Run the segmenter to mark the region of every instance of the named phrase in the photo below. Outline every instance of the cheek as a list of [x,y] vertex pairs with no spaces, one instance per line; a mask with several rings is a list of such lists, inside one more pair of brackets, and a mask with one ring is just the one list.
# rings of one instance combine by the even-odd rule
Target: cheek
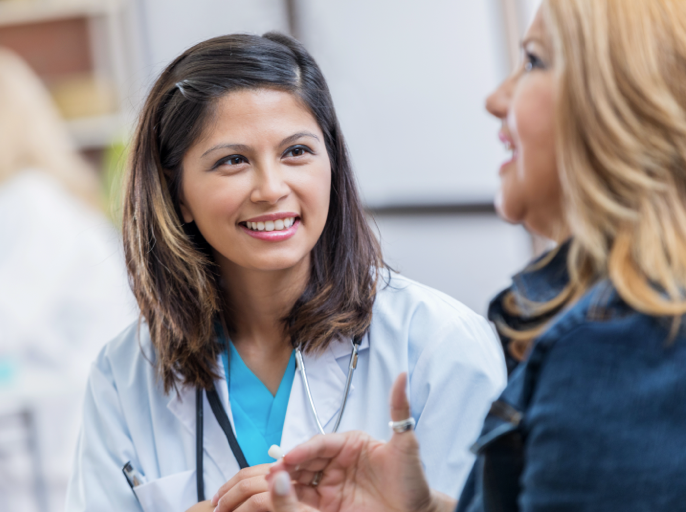
[[305,204],[308,224],[322,229],[327,219],[330,200],[331,188],[331,170],[329,164],[321,166],[306,176],[298,183],[299,195]]
[[[224,225],[226,220],[230,220],[238,213],[244,194],[245,184],[242,184],[240,179],[217,176],[212,176],[205,179],[198,179],[185,183],[183,188],[186,205],[191,211],[195,221],[201,231],[205,235],[205,231],[211,231]],[[223,222],[217,222],[220,218]]]
[[[512,187],[517,189],[518,201],[522,203],[522,208],[529,210],[551,202],[558,203],[560,193],[559,178],[557,169],[555,145],[554,104],[551,84],[542,79],[513,98],[513,114],[511,118],[511,128],[514,134],[518,151],[516,166],[516,175],[513,179]],[[527,210],[527,214],[536,214]]]

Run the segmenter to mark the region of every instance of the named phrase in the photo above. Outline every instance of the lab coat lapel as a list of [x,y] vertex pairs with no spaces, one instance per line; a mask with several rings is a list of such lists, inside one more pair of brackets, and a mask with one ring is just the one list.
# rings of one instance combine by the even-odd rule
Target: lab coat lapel
[[[330,346],[320,354],[303,354],[308,379],[315,406],[324,430],[328,433],[332,431],[341,404],[346,381],[347,373],[343,371],[337,360],[342,357],[346,358],[345,368],[352,349],[349,339],[333,341]],[[299,369],[294,379],[287,409],[280,447],[286,452],[319,433],[316,423],[307,398],[303,378]],[[366,335],[358,350],[367,349],[369,345]],[[351,385],[349,397],[354,395],[354,385]]]
[[[231,450],[224,432],[215,417],[208,401],[206,393],[203,393],[204,431],[203,445],[204,449],[204,463],[206,469],[208,460],[213,461],[225,481],[235,474],[240,468]],[[182,386],[178,393],[173,393],[167,405],[168,408],[192,435],[194,440],[196,435],[196,403],[195,388],[188,386]],[[225,378],[215,380],[215,386],[223,406],[233,426],[234,421],[229,403],[228,387]],[[218,359],[218,371],[221,375],[225,375],[222,359]],[[195,468],[195,455],[193,459]]]

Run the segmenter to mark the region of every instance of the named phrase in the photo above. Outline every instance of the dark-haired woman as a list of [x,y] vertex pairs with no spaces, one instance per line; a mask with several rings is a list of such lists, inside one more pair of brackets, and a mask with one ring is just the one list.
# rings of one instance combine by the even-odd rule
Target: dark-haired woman
[[124,238],[129,274],[143,318],[104,348],[92,369],[76,463],[68,497],[67,511],[182,511],[220,491],[224,510],[268,511],[267,474],[270,445],[279,445],[285,451],[323,431],[360,429],[378,438],[388,438],[387,397],[396,374],[407,370],[415,423],[429,480],[436,489],[454,495],[462,484],[473,461],[467,447],[475,438],[488,406],[506,383],[502,354],[486,321],[449,297],[386,270],[378,246],[366,222],[328,89],[320,70],[301,45],[284,35],[268,34],[264,36],[228,36],[209,40],[186,51],[163,72],[150,93],[137,129],[124,209]]

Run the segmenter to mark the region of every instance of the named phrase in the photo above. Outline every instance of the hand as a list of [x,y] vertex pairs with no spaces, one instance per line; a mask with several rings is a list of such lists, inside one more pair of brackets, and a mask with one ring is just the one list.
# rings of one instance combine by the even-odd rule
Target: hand
[[198,503],[190,508],[185,512],[213,512],[215,507],[213,506],[212,505],[210,500],[206,500],[208,501],[203,501]]
[[212,506],[216,508],[216,512],[267,512],[271,511],[268,485],[265,477],[268,473],[272,464],[263,464],[242,469],[222,486],[211,501]]
[[[380,442],[361,432],[318,436],[290,451],[282,461],[273,465],[267,479],[270,483],[273,512],[308,512],[312,511],[331,512],[425,512],[450,511],[455,507],[455,500],[430,489],[423,472],[417,439],[411,430],[400,434],[395,433],[388,443]],[[394,421],[410,418],[410,408],[405,392],[407,374],[401,374],[395,382],[391,395],[391,416]],[[318,471],[323,471],[319,485],[313,488],[310,484]],[[295,484],[288,486],[288,479],[284,479],[283,471],[288,472]]]

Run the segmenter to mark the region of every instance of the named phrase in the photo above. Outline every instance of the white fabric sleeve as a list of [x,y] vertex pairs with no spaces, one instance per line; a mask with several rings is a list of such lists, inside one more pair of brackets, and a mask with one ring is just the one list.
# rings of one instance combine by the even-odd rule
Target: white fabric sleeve
[[[410,397],[412,413],[417,421],[416,432],[430,487],[457,498],[466,480],[476,458],[468,450],[480,433],[484,419],[492,403],[504,389],[507,378],[502,350],[493,331],[485,319],[475,316],[461,326],[452,323],[444,324],[439,333],[424,333],[436,337],[422,352],[410,377]],[[426,464],[425,460],[431,460],[432,464]]]
[[140,471],[134,447],[124,417],[111,373],[95,364],[91,367],[84,404],[82,426],[79,437],[74,466],[67,493],[66,512],[100,512],[143,511],[121,469],[129,460],[133,466]]

